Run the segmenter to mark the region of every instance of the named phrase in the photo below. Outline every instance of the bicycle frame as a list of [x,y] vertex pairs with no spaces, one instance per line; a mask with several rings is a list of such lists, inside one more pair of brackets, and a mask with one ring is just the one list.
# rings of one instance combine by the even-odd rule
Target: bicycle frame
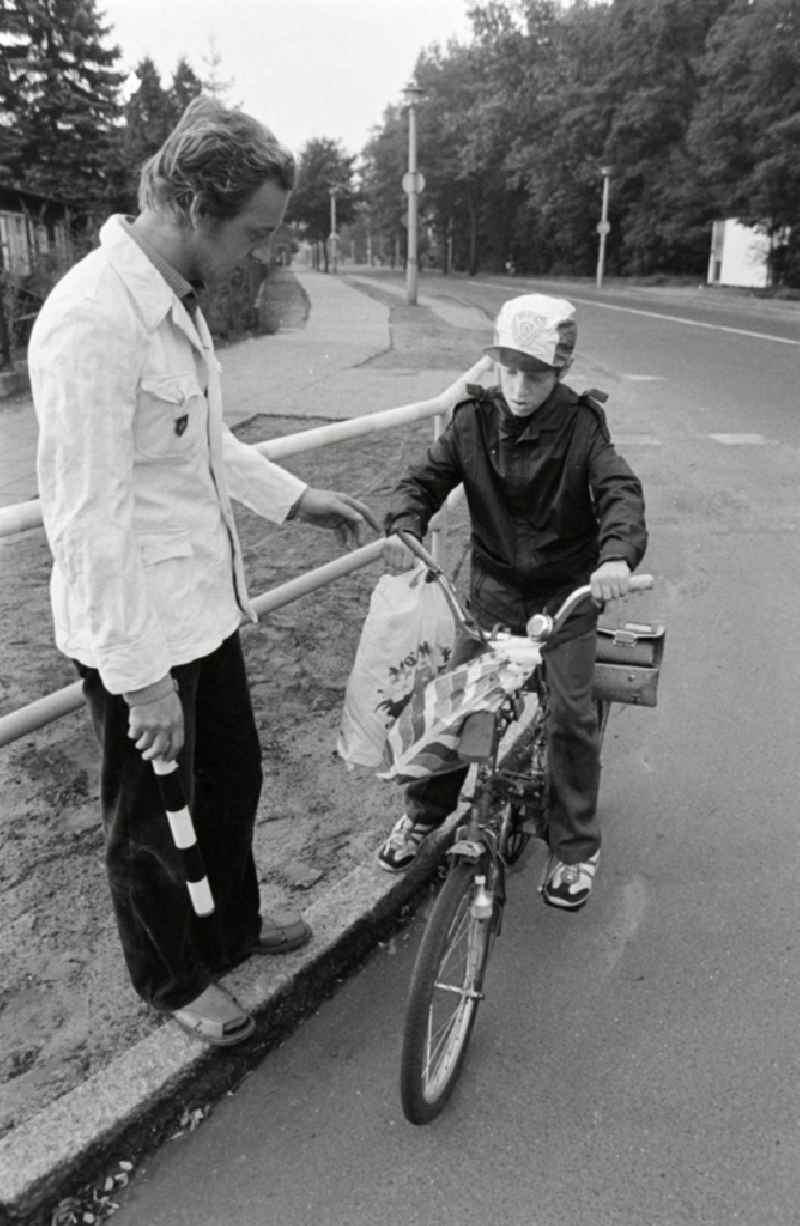
[[529,735],[525,736],[521,752],[530,757],[526,770],[515,770],[510,763],[500,764],[501,741],[508,725],[520,715],[521,707],[513,694],[493,717],[491,754],[477,764],[473,794],[464,798],[469,804],[468,821],[456,831],[455,840],[447,852],[448,858],[467,862],[479,868],[485,879],[486,889],[494,904],[495,933],[499,935],[506,898],[505,879],[506,868],[518,859],[531,837],[546,838],[547,775],[545,734],[549,712],[549,697],[542,665],[537,664],[525,687],[537,692],[537,708]]
[[[478,762],[473,796],[464,798],[470,802],[468,823],[457,830],[455,840],[447,854],[452,859],[482,865],[493,880],[498,906],[498,925],[505,899],[505,867],[516,860],[530,837],[546,838],[547,773],[545,732],[550,705],[541,652],[547,641],[592,594],[590,585],[584,585],[571,592],[553,615],[539,613],[529,618],[525,637],[501,631],[488,635],[462,606],[455,591],[439,565],[413,535],[402,530],[396,535],[428,568],[442,588],[456,620],[470,634],[499,655],[504,655],[522,666],[531,665],[530,673],[492,716],[491,745]],[[538,702],[530,736],[525,738],[537,760],[529,769],[519,773],[499,764],[501,739],[508,725],[522,713],[521,693],[527,689],[537,692]],[[608,717],[610,703],[598,702],[598,724],[601,740]],[[642,575],[631,578],[631,591],[652,588],[652,576]],[[524,829],[513,819],[517,810],[523,812]],[[498,818],[499,808],[505,807],[512,820]]]

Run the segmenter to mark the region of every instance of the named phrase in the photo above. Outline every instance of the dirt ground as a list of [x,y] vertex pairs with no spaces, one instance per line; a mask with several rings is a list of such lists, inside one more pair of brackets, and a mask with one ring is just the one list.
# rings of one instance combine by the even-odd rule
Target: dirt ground
[[[87,717],[80,711],[0,751],[0,966],[0,1136],[14,1128],[162,1023],[132,992],[123,964],[105,883],[95,747]],[[369,597],[381,569],[377,563],[269,615],[243,639],[263,753],[265,777],[255,845],[266,905],[283,902],[302,909],[316,894],[371,854],[400,795],[368,771],[347,772],[334,753],[344,691]],[[47,592],[50,561],[44,534],[36,530],[0,542],[0,715],[76,680],[71,668],[53,647]],[[365,499],[380,518],[396,474],[431,438],[429,421],[292,458],[286,465],[315,486],[344,489]],[[331,534],[295,524],[277,528],[237,507],[251,593],[258,594],[329,560],[337,550]],[[479,351],[470,334],[453,330],[422,307],[411,313],[389,298],[394,348],[374,361],[382,367],[467,368]],[[321,421],[256,417],[236,430],[247,442],[321,425]],[[445,556],[451,564],[463,553],[464,525],[459,516],[450,526]]]

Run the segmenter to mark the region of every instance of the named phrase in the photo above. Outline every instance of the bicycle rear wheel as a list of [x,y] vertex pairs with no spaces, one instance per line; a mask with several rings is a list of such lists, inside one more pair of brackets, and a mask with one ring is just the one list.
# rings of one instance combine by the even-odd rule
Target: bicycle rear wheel
[[476,865],[457,863],[452,866],[428,920],[413,972],[407,1005],[401,1062],[401,1097],[404,1114],[413,1124],[425,1124],[434,1119],[443,1108],[460,1074],[480,1000],[494,918],[478,919],[470,913],[475,890]]

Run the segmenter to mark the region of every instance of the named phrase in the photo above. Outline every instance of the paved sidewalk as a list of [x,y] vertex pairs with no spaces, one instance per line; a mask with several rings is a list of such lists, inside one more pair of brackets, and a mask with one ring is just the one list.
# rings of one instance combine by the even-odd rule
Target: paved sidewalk
[[0,403],[0,506],[6,506],[38,497],[35,456],[37,431],[32,402],[28,398]]

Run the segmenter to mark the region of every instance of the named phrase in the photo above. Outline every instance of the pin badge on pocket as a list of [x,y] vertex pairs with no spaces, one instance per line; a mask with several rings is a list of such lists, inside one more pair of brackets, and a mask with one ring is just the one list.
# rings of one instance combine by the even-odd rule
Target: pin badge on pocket
[[188,425],[189,417],[188,419],[188,414],[183,414],[175,419],[175,424],[174,426],[175,432],[178,437],[182,437]]

